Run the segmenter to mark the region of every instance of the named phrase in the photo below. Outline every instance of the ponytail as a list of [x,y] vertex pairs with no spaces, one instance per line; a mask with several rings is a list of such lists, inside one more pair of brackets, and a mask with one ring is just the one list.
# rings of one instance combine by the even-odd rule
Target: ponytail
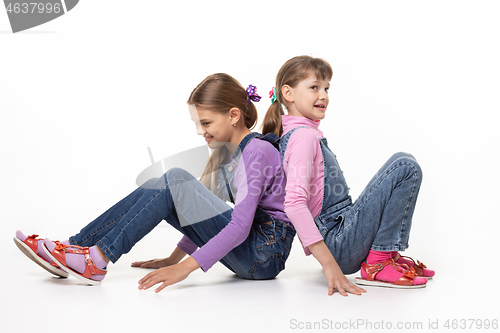
[[282,122],[282,118],[281,116],[285,114],[282,105],[277,99],[268,109],[263,120],[262,129],[262,134],[265,135],[269,133],[273,133],[279,137],[283,134]]
[[258,113],[256,107],[252,101],[251,101],[247,104],[246,111],[242,111],[244,118],[245,126],[249,129],[251,130],[256,124],[258,119]]

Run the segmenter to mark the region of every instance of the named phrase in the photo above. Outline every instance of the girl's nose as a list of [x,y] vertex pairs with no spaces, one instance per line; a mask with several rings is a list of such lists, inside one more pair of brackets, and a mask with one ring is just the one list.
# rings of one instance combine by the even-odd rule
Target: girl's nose
[[205,133],[205,132],[200,125],[197,125],[196,127],[196,131],[198,135],[204,135]]

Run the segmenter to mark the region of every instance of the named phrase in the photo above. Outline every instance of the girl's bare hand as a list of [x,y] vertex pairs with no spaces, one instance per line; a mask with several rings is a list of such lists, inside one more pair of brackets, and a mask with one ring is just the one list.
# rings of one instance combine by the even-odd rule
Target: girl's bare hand
[[348,296],[347,292],[357,295],[361,295],[361,294],[366,292],[366,290],[357,286],[349,281],[345,276],[337,265],[332,265],[332,267],[324,267],[323,271],[328,283],[328,295],[333,295],[335,288],[343,296]]
[[138,282],[140,290],[146,290],[159,283],[163,283],[154,291],[157,293],[164,289],[166,287],[174,284],[179,282],[183,280],[193,271],[200,267],[194,258],[190,257],[189,258],[180,263],[165,267],[160,268],[148,274]]
[[165,267],[173,265],[177,263],[170,259],[170,257],[166,257],[168,258],[160,259],[154,259],[145,261],[141,261],[133,262],[130,267],[150,268],[158,268]]

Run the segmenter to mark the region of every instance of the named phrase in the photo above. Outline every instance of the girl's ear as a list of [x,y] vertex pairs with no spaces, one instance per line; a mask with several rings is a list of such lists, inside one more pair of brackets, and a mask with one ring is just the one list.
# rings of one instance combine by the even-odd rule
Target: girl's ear
[[239,120],[241,116],[241,112],[238,108],[234,107],[229,110],[230,124],[233,126],[238,123]]
[[286,85],[284,85],[281,89],[282,94],[286,101],[289,102],[294,102],[293,93],[292,89],[290,86]]

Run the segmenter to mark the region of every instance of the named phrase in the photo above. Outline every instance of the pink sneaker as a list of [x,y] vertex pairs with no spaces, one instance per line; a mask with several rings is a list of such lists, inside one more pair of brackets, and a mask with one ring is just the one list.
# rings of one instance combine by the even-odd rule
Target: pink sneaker
[[67,272],[63,271],[59,266],[46,255],[42,248],[43,239],[37,239],[38,235],[35,234],[30,236],[25,236],[22,232],[18,230],[15,237],[13,239],[18,248],[29,258],[41,267],[53,274],[62,278],[66,278],[69,276]]

